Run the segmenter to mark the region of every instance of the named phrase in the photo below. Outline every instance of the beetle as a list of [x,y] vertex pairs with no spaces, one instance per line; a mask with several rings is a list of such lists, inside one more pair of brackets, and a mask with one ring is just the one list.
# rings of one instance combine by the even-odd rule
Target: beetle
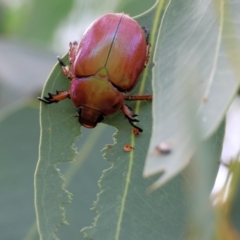
[[131,108],[124,103],[124,100],[128,101],[141,100],[152,100],[152,95],[131,96],[126,94],[133,89],[137,82],[139,77],[149,60],[149,51],[150,45],[148,41],[149,36],[149,32],[146,28],[142,27],[131,17],[123,13],[109,13],[99,18],[92,23],[85,32],[79,43],[75,42],[69,44],[70,48],[68,54],[69,62],[69,66],[64,63],[60,57],[57,58],[62,68],[62,72],[71,80],[70,89],[63,91],[56,91],[56,94],[48,93],[48,97],[38,98],[41,101],[47,104],[56,103],[69,97],[77,108],[78,118],[81,125],[88,128],[93,128],[106,117],[112,115],[121,109],[131,125],[142,132],[142,129],[133,123],[138,122],[137,115],[132,112]]

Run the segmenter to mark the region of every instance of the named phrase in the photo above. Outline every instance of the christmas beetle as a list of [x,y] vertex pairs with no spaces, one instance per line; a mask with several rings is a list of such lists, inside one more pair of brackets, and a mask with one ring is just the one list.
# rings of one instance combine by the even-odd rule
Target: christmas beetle
[[125,94],[134,88],[139,76],[148,62],[150,45],[148,42],[149,33],[147,29],[139,26],[137,22],[126,14],[120,13],[115,14],[107,14],[101,17],[92,23],[86,31],[79,43],[76,42],[70,43],[69,58],[70,66],[67,66],[58,56],[58,60],[62,68],[63,73],[71,80],[71,85],[69,91],[56,91],[56,94],[49,93],[48,97],[38,98],[41,101],[47,104],[56,103],[66,98],[70,98],[77,108],[79,123],[85,127],[89,128],[93,128],[106,117],[112,115],[121,109],[131,125],[141,131],[143,130],[133,123],[138,122],[137,115],[132,112],[131,108],[124,104],[124,100],[132,101],[135,100],[152,100],[152,95],[132,96]]

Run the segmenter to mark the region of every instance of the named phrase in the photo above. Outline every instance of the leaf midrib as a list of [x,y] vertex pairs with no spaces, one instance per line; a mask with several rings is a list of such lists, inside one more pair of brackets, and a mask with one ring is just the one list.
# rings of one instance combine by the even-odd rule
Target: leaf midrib
[[[120,238],[121,224],[123,219],[123,215],[126,203],[127,196],[128,194],[132,171],[134,159],[134,151],[131,151],[129,155],[129,159],[128,170],[126,178],[124,190],[123,191],[123,195],[120,207],[119,217],[118,218],[116,232],[115,236],[115,240],[119,240]],[[159,1],[157,7],[155,14],[155,17],[153,23],[153,27],[150,36],[151,48],[154,49],[154,44],[156,40],[156,32],[159,21],[161,15],[160,14],[162,10],[165,5],[166,1]],[[146,85],[147,73],[149,70],[149,66],[148,64],[142,76],[140,87],[138,93],[140,95],[144,93],[144,89]],[[139,113],[141,101],[137,101],[135,109],[134,113],[138,114]],[[131,146],[135,146],[135,138],[134,134],[131,134],[130,140],[130,144]],[[171,1],[172,0],[169,0],[169,5]],[[154,55],[153,53],[152,56]]]

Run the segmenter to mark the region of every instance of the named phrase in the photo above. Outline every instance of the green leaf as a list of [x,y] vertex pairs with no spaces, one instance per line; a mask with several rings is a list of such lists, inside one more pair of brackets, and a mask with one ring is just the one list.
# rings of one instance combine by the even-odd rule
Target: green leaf
[[[70,150],[73,143],[78,132],[79,126],[76,120],[73,116],[75,114],[75,110],[70,102],[67,101],[55,106],[41,106],[41,134],[40,155],[35,176],[35,200],[39,232],[42,239],[52,239],[56,238],[55,232],[57,227],[65,221],[64,215],[64,211],[60,211],[63,205],[63,202],[69,201],[69,197],[67,193],[62,190],[62,181],[56,169],[56,164],[60,161],[73,158],[74,152]],[[63,90],[69,88],[66,79],[63,75],[59,66],[56,66],[53,72],[51,73],[43,92],[44,95],[55,90]],[[124,134],[124,138],[130,139],[131,127],[121,112],[115,116],[106,120],[109,124],[117,126]],[[141,108],[146,109],[141,119],[146,135],[147,142],[151,131],[151,125],[149,124],[151,116],[151,104],[146,102],[146,103],[141,104]],[[143,83],[148,87],[144,89],[149,93],[151,92],[151,85],[146,83],[146,74]],[[123,149],[124,144],[120,142],[120,151],[123,156],[127,156]],[[139,104],[135,112],[139,112]],[[140,84],[136,90],[139,91]]]
[[[163,192],[158,192],[151,195],[146,195],[146,190],[152,180],[142,179],[142,171],[146,155],[152,128],[151,123],[151,102],[140,102],[130,105],[135,113],[139,114],[140,124],[144,130],[140,136],[135,137],[131,132],[131,126],[129,126],[121,113],[104,121],[107,123],[116,126],[119,130],[115,136],[117,144],[105,147],[105,157],[113,164],[111,168],[105,171],[99,183],[101,190],[94,208],[97,214],[95,221],[92,226],[82,230],[87,239],[159,239],[160,236],[172,236],[167,239],[174,239],[174,233],[166,227],[172,216],[161,216],[161,212],[156,210],[164,205],[164,212],[171,211],[170,206],[177,204],[177,199],[181,196],[185,199],[186,195],[181,192],[183,181],[181,177],[164,188]],[[146,14],[137,18],[140,24],[149,28],[154,24],[158,25],[164,6],[162,2]],[[137,86],[132,92],[139,94],[146,93],[151,93],[151,62],[144,72]],[[125,144],[129,144],[135,148],[130,152],[124,152],[123,148]],[[161,195],[170,188],[174,198],[169,199],[168,195]],[[179,215],[180,217],[185,210],[184,201],[177,206],[182,206]],[[184,221],[182,221],[175,231],[179,231],[183,228]],[[168,218],[161,228],[159,223],[161,219]],[[151,40],[155,32],[151,34]]]
[[[93,225],[83,230],[85,237],[92,239],[175,239],[177,235],[181,239],[186,239],[185,230],[191,216],[195,219],[193,199],[191,189],[196,189],[195,176],[191,170],[199,171],[194,165],[195,161],[199,164],[203,158],[201,154],[206,148],[201,146],[198,127],[193,134],[198,140],[192,151],[190,144],[188,149],[192,155],[199,149],[200,153],[187,169],[160,189],[150,195],[146,194],[146,188],[156,179],[142,179],[142,172],[152,131],[151,120],[152,113],[150,101],[129,104],[139,116],[140,121],[139,125],[145,130],[141,135],[135,137],[131,132],[131,127],[121,112],[105,120],[107,124],[117,127],[118,131],[115,137],[117,144],[107,146],[105,150],[105,156],[113,165],[105,171],[99,183],[101,189],[95,207],[97,215]],[[66,101],[53,106],[41,106],[41,121],[42,133],[40,149],[40,156],[35,176],[36,201],[37,219],[41,239],[56,239],[55,231],[60,224],[65,222],[63,207],[63,202],[69,201],[69,195],[62,187],[63,182],[59,173],[56,169],[58,162],[72,159],[75,152],[71,149],[76,138],[79,134],[79,125],[74,117],[75,109],[70,101]],[[161,17],[165,16],[172,1],[159,1],[155,7],[137,19],[141,25],[148,27],[151,31],[150,41],[152,45],[151,52],[152,56]],[[43,95],[56,90],[64,90],[69,89],[69,84],[61,72],[60,66],[56,66],[45,87]],[[210,207],[206,200],[215,176],[217,164],[209,169],[207,164],[201,167],[201,175],[207,168],[206,184],[200,185],[203,193],[198,205]],[[151,72],[152,62],[149,63],[133,93],[151,93]],[[185,102],[183,108],[186,117],[179,120],[185,124],[194,110],[195,105],[191,106]],[[216,153],[210,156],[213,161],[204,161],[204,164],[209,162],[213,166],[219,159],[221,144],[217,144]],[[191,93],[192,85],[186,89],[182,88],[178,94],[178,100],[185,94]],[[201,143],[213,150],[217,140],[211,139],[209,143]],[[211,212],[208,216],[205,210],[201,216],[202,220],[214,218]],[[126,143],[133,146],[134,150],[126,152],[122,149]],[[189,84],[189,79],[182,75],[183,82]],[[179,86],[182,81],[173,86],[177,91]],[[206,236],[210,234],[212,229],[208,229]],[[196,125],[190,118],[190,124]],[[198,185],[202,177],[198,177]],[[154,112],[153,119],[157,119]],[[168,68],[169,72],[174,68]],[[174,147],[171,155],[175,151]]]
[[[71,195],[64,189],[62,176],[56,167],[59,162],[70,161],[74,159],[75,151],[73,145],[80,133],[80,127],[75,118],[75,109],[69,100],[56,105],[57,106],[41,104],[40,111],[40,120],[41,132],[39,152],[39,158],[35,174],[35,201],[38,229],[39,229],[40,239],[56,239],[55,233],[61,224],[66,224],[64,207],[64,204],[69,203],[71,199]],[[49,79],[44,88],[43,95],[45,95],[49,92],[53,92],[57,90],[62,90],[69,89],[69,83],[66,78],[62,73],[61,68],[58,64],[50,75]]]
[[[59,167],[64,175],[65,180],[65,187],[71,190],[74,195],[73,202],[66,206],[66,215],[69,225],[69,226],[59,229],[58,237],[61,239],[65,239],[69,238],[74,239],[83,239],[82,235],[79,231],[79,228],[91,223],[94,216],[94,213],[90,211],[91,205],[95,198],[95,196],[98,191],[97,181],[101,174],[102,170],[108,167],[109,163],[101,159],[101,155],[100,151],[104,142],[106,143],[111,141],[111,134],[113,129],[106,128],[106,125],[101,124],[93,130],[83,129],[83,137],[76,143],[79,153],[75,157],[75,161],[70,164],[60,164]],[[36,225],[33,225],[25,239],[32,239],[33,235],[37,235]],[[79,211],[79,215],[75,213]],[[33,231],[36,234],[32,234]]]
[[[66,223],[64,206],[71,200],[71,195],[63,187],[64,179],[57,168],[56,170],[57,164],[64,162],[71,161],[75,158],[75,151],[73,148],[74,143],[80,134],[80,127],[79,123],[75,117],[76,113],[76,108],[69,99],[56,104],[49,105],[41,104],[40,109],[40,121],[41,133],[38,164],[35,174],[35,203],[37,218],[38,229],[41,239],[56,239],[56,232],[59,226]],[[68,90],[71,82],[63,75],[61,67],[57,64],[54,68],[47,81],[43,91],[43,96],[46,96],[49,91],[53,93],[57,90]],[[84,153],[80,152],[80,157],[87,157],[90,145],[93,149],[90,153],[95,153],[95,158],[100,154],[96,152],[93,144],[96,139],[101,142],[105,142],[106,136],[104,136],[99,140],[97,136],[93,134],[95,137],[94,141],[85,143],[89,145],[83,149]],[[66,186],[79,168],[79,162],[75,162],[66,173],[67,182],[65,182]],[[84,186],[88,187],[92,190],[87,191],[91,193],[96,187],[85,183]],[[88,175],[84,172],[80,171],[81,177],[86,181]],[[99,163],[95,165],[102,170],[105,165]],[[85,196],[84,190],[81,198],[87,198],[88,194]],[[74,188],[76,192],[81,185],[79,183],[78,186]],[[67,56],[64,56],[63,61],[67,62]],[[93,181],[87,180],[93,184]],[[84,217],[88,219],[89,215]],[[63,235],[66,233],[63,230]],[[72,211],[76,214],[75,210]],[[94,173],[98,173],[96,170]]]
[[39,134],[38,117],[38,109],[30,106],[29,102],[25,102],[14,111],[6,113],[5,117],[0,117],[0,154],[1,158],[0,177],[0,189],[1,193],[0,204],[0,210],[1,214],[0,218],[1,234],[1,239],[23,239],[29,226],[35,219],[33,199],[34,192],[33,187],[33,175],[36,164]]
[[171,180],[161,188],[149,195],[145,192],[152,179],[144,180],[141,175],[144,162],[145,137],[141,136],[135,139],[136,144],[133,152],[123,154],[123,150],[118,146],[123,144],[127,136],[123,128],[114,136],[118,139],[118,144],[105,149],[107,159],[114,159],[112,167],[105,171],[99,183],[101,190],[94,208],[97,214],[94,224],[90,227],[83,229],[86,239],[92,239],[96,240],[105,239],[137,239],[141,240],[150,239],[176,239],[197,239],[208,240],[212,236],[214,228],[213,229],[214,214],[209,199],[209,194],[214,183],[218,167],[218,162],[220,157],[224,132],[224,122],[218,132],[209,139],[202,143],[191,164],[180,174]]
[[[0,213],[1,237],[4,239],[17,239],[34,240],[39,238],[35,221],[33,178],[38,153],[39,135],[39,101],[35,98],[25,102],[20,102],[13,107],[1,111],[0,122],[0,132],[1,180],[0,188],[2,195],[0,202]],[[112,137],[113,129],[108,127],[106,130],[106,125],[101,124],[94,130],[83,129],[84,143],[82,138],[76,144],[80,152],[76,157],[76,161],[70,164],[66,163],[58,165],[66,179],[66,187],[74,193],[74,198],[72,203],[68,205],[66,215],[70,226],[62,228],[58,235],[60,239],[83,239],[80,235],[79,229],[91,223],[94,217],[94,213],[89,210],[98,190],[97,181],[100,177],[103,169],[109,167],[109,163],[102,159],[100,151],[104,144],[112,141]]]
[[[155,182],[151,189],[155,189],[162,185],[185,168],[196,151],[202,139],[209,137],[218,127],[223,119],[228,108],[237,91],[240,80],[240,73],[237,66],[240,60],[240,51],[239,44],[236,43],[238,36],[233,30],[239,16],[229,13],[229,6],[235,7],[223,1],[193,1],[173,0],[168,2],[159,30],[154,56],[153,81],[154,96],[153,103],[153,132],[148,153],[146,164],[144,168],[144,176],[148,177],[158,173],[163,173],[159,179]],[[172,153],[167,155],[157,153],[156,148],[163,143],[171,145]]]
[[223,121],[216,132],[210,137],[202,142],[193,157],[191,162],[183,172],[183,174],[185,177],[185,188],[184,190],[189,196],[186,201],[188,207],[187,214],[188,220],[184,230],[186,235],[187,236],[183,239],[196,240],[200,239],[203,240],[215,239],[216,227],[216,215],[212,203],[209,198],[209,196],[214,184],[219,166],[219,160],[221,156],[223,141],[225,130],[225,121]]

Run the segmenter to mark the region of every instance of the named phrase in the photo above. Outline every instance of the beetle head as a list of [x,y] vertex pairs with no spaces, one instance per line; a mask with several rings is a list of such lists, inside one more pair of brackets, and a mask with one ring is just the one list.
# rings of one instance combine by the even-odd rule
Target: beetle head
[[102,113],[96,110],[82,106],[78,108],[78,119],[81,125],[82,125],[87,128],[94,128],[97,124],[103,120],[103,116]]

